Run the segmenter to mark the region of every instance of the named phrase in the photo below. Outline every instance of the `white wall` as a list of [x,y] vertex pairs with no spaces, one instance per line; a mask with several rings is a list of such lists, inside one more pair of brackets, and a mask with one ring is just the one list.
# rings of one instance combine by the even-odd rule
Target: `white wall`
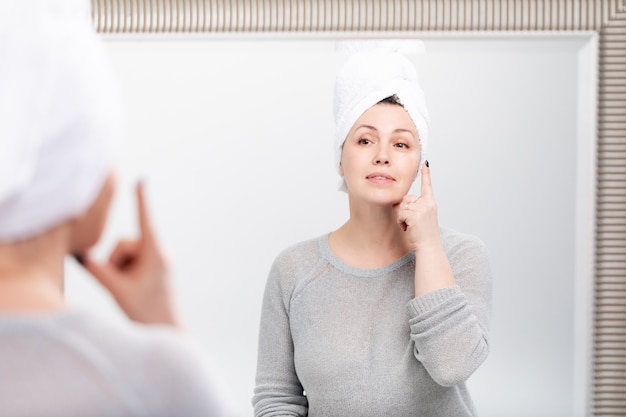
[[[144,178],[158,233],[172,260],[177,298],[184,320],[194,335],[227,373],[227,380],[242,408],[248,410],[254,384],[259,313],[266,275],[275,256],[287,245],[329,232],[347,220],[346,196],[336,190],[338,178],[332,162],[332,84],[343,59],[330,39],[287,40],[205,39],[107,40],[107,46],[122,87],[129,122],[119,167],[121,182],[106,237],[96,252],[103,256],[116,238],[135,231],[132,182]],[[580,38],[508,38],[498,40],[437,38],[426,39],[426,55],[414,57],[432,116],[431,167],[442,224],[480,236],[490,248],[494,275],[494,299],[490,357],[469,382],[480,416],[569,416],[573,414],[575,256],[577,144],[578,53],[587,40]],[[122,316],[105,293],[69,261],[67,267],[67,295],[72,303],[115,317]]]

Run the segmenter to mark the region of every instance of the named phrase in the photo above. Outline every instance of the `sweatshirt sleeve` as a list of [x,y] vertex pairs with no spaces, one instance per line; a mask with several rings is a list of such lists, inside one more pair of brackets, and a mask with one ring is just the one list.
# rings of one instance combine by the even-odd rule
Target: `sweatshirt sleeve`
[[272,267],[267,281],[262,305],[257,363],[256,384],[252,401],[255,416],[307,416],[308,402],[296,373],[294,363],[294,351],[288,313],[291,294],[293,287],[293,274],[279,257]]
[[474,237],[466,236],[461,240],[449,246],[446,250],[457,285],[436,290],[413,299],[408,303],[411,338],[414,343],[414,355],[423,365],[433,379],[442,386],[454,386],[467,380],[486,358],[489,350],[488,334],[491,306],[491,283],[492,277],[487,250],[483,242]]

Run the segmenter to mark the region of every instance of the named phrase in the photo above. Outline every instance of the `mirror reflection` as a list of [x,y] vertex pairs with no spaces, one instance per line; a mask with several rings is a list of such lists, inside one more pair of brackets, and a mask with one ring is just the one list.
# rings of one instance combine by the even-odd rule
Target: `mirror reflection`
[[[346,57],[331,39],[254,39],[124,40],[110,38],[105,43],[121,86],[127,123],[118,172],[120,183],[110,224],[95,255],[106,253],[115,239],[134,230],[132,183],[143,178],[158,234],[172,261],[176,299],[187,327],[219,365],[238,404],[249,412],[254,383],[263,294],[273,260],[288,246],[338,229],[350,215],[347,195],[337,190],[338,178],[333,149],[333,82]],[[579,37],[523,39],[509,38],[488,39],[424,38],[425,54],[407,56],[417,70],[430,114],[429,159],[440,224],[479,237],[488,248],[493,274],[493,298],[489,357],[467,383],[479,416],[511,415],[572,414],[575,352],[574,321],[577,177],[580,172],[577,138],[580,52],[589,40]],[[67,295],[74,303],[121,317],[113,301],[74,265],[67,265]],[[410,192],[419,193],[419,180]]]

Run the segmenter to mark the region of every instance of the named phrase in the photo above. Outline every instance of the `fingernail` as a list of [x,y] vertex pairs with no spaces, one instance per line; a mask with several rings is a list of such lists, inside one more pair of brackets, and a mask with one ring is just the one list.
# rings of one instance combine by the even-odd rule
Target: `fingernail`
[[429,167],[429,162],[427,159],[425,162],[426,167]]
[[71,254],[79,264],[84,266],[84,257],[83,255],[78,253]]

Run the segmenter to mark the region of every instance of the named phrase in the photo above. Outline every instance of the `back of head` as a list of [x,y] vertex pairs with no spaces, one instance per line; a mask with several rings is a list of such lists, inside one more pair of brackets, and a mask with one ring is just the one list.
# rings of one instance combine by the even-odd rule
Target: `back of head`
[[117,139],[121,132],[121,102],[106,54],[91,25],[89,0],[3,0],[0,4],[0,242],[12,242],[31,238],[86,211],[97,195],[111,170]]

